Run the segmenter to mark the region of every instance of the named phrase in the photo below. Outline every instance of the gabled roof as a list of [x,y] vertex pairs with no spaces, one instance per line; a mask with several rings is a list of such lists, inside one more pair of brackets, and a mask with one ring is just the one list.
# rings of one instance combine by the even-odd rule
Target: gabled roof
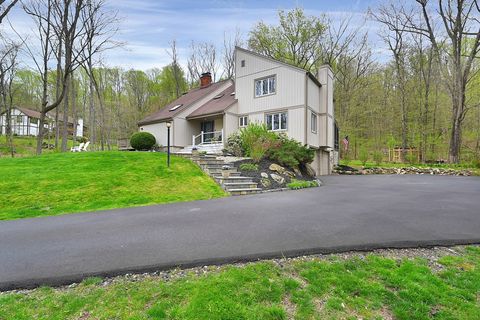
[[311,72],[291,64],[280,61],[264,55],[236,46],[235,49],[264,59],[269,61],[283,65],[291,68],[307,75],[317,86],[322,87],[322,85],[316,77]]
[[161,109],[138,122],[138,125],[143,125],[155,123],[173,119],[177,115],[188,108],[193,104],[208,95],[217,90],[229,80],[225,80],[213,83],[206,87],[202,88],[200,87],[192,89]]
[[19,110],[23,113],[29,117],[33,118],[40,119],[41,113],[37,111],[25,108],[17,107],[15,108]]
[[194,111],[186,117],[188,119],[205,116],[209,116],[214,115],[221,114],[227,109],[234,104],[238,100],[235,97],[235,85],[233,84],[226,89],[210,100]]

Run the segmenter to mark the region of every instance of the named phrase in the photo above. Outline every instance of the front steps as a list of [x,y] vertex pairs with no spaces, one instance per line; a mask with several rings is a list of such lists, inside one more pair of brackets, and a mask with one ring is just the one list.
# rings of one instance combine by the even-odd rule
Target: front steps
[[249,177],[242,177],[235,167],[230,166],[230,174],[228,178],[222,177],[222,170],[223,166],[228,165],[222,160],[218,159],[214,156],[210,155],[202,155],[182,154],[182,156],[189,158],[200,166],[202,170],[208,174],[226,191],[233,195],[240,195],[253,194],[262,191],[262,189],[258,188],[258,184]]
[[[200,152],[204,152],[210,155],[220,155],[223,153],[223,149],[224,147],[222,143],[218,143],[214,144],[210,144],[196,145],[195,148]],[[188,146],[177,152],[180,154],[191,154],[194,147],[192,146]]]

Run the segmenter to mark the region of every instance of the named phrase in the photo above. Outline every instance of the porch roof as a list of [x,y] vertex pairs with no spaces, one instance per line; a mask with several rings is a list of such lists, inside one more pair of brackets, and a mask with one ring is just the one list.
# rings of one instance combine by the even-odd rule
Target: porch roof
[[213,115],[221,114],[238,100],[235,97],[235,84],[232,84],[226,89],[220,93],[215,97],[201,106],[186,117],[188,119]]
[[172,119],[178,114],[188,108],[193,104],[207,95],[219,89],[225,82],[230,80],[224,80],[214,83],[213,83],[206,87],[200,87],[192,89],[158,111],[146,117],[139,122],[138,121],[138,125],[142,125],[156,123]]

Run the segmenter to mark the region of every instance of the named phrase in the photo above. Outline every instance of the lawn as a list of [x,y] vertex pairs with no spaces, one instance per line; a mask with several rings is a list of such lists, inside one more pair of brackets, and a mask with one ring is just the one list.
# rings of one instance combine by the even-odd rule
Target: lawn
[[0,159],[0,187],[2,198],[0,205],[0,220],[26,218],[105,209],[118,208],[185,201],[217,198],[225,195],[218,185],[189,160],[172,156],[170,169],[166,164],[166,155],[162,153],[134,152],[86,152],[84,153],[55,153],[37,157],[5,158]]
[[[22,136],[14,136],[13,141],[15,152],[15,157],[21,157],[32,156],[36,154],[36,144],[37,142],[36,137]],[[0,135],[0,157],[11,157],[10,153],[10,149],[7,143],[5,135]],[[42,152],[46,154],[60,152],[57,150],[47,149],[43,149]],[[67,146],[69,150],[74,144],[73,140],[68,140]],[[54,143],[54,139],[44,139],[44,142],[53,145]],[[61,144],[61,141],[58,142]],[[75,144],[78,145],[78,143]]]
[[76,286],[60,288],[40,288],[32,291],[0,294],[0,319],[213,319],[423,319],[480,319],[480,247],[471,246],[448,249],[433,259],[414,255],[391,257],[387,254],[361,254],[346,256],[332,256],[261,262],[235,266],[211,267],[212,271],[203,272],[206,268],[139,277],[121,277],[106,281],[96,278],[88,279]]

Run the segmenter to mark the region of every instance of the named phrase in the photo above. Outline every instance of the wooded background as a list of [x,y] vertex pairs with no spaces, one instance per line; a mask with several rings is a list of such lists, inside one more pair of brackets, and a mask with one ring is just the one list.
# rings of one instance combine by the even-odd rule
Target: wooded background
[[[28,38],[16,33],[17,37],[1,36],[0,73],[1,111],[9,110],[13,105],[75,118],[83,118],[88,129],[87,135],[94,148],[102,150],[114,148],[119,138],[127,138],[137,130],[137,122],[146,115],[158,109],[198,84],[199,75],[209,70],[215,80],[234,77],[234,46],[243,46],[267,56],[293,64],[315,73],[321,64],[329,64],[335,72],[335,111],[342,138],[348,135],[350,144],[347,152],[342,148],[341,157],[350,159],[366,155],[371,158],[387,157],[389,148],[416,148],[421,156],[419,161],[480,162],[480,88],[479,84],[480,8],[476,0],[427,1],[419,0],[405,4],[394,2],[371,8],[365,15],[367,21],[382,26],[375,38],[381,41],[371,44],[372,35],[369,27],[351,29],[352,17],[334,20],[327,15],[310,16],[301,8],[278,12],[278,23],[269,25],[259,21],[244,38],[240,33],[226,34],[222,43],[191,43],[186,66],[180,65],[176,41],[172,38],[170,49],[157,54],[170,56],[171,64],[150,70],[126,70],[108,65],[104,58],[109,51],[123,46],[114,39],[120,27],[116,12],[106,8],[103,0],[34,0],[18,4],[37,24],[36,36]],[[67,132],[60,127],[55,134],[55,146],[66,152]],[[372,53],[372,45],[385,47],[386,53],[381,56]],[[3,13],[8,14],[8,6],[2,1]],[[36,153],[42,153],[40,136]]]

